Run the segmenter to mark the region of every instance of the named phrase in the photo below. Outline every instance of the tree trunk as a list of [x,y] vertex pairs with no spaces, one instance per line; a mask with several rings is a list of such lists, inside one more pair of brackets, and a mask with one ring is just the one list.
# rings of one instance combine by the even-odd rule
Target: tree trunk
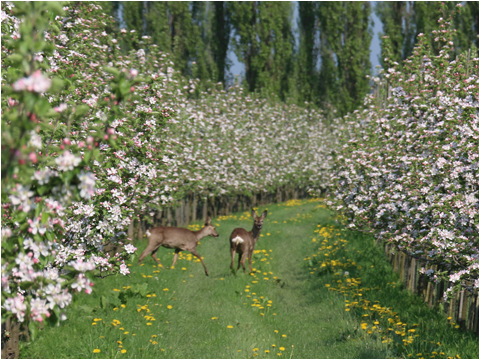
[[20,324],[9,317],[2,325],[2,344],[1,359],[19,359],[19,344]]
[[197,198],[195,193],[193,193],[192,206],[192,222],[195,222],[197,219]]
[[203,204],[203,214],[202,221],[205,221],[208,215],[208,197],[205,197]]
[[172,208],[170,207],[168,207],[167,212],[167,224],[165,225],[170,226],[172,226],[173,221],[172,212]]

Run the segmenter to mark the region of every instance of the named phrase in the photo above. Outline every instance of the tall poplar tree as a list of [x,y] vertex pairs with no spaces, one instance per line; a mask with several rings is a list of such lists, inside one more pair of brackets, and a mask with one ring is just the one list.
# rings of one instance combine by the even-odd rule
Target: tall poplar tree
[[317,64],[319,53],[319,41],[318,37],[319,33],[316,11],[317,3],[312,1],[298,1],[299,17],[298,21],[299,33],[299,46],[297,58],[298,58],[297,81],[297,86],[301,101],[307,101],[311,102],[315,100],[316,92],[318,89],[318,73]]
[[[437,1],[428,2],[424,1],[396,1],[392,2],[377,2],[375,9],[377,15],[383,23],[383,35],[387,35],[391,43],[393,55],[395,59],[399,63],[411,55],[414,47],[418,41],[418,35],[422,33],[429,37],[431,47],[436,51],[440,50],[432,35],[432,30],[438,29],[438,20],[440,17],[447,18],[453,15],[453,24],[456,30],[456,35],[454,39],[454,55],[457,55],[467,50],[474,44],[478,46],[478,2],[474,1],[470,1],[464,2],[462,6],[457,7],[457,2],[445,2],[446,11],[440,11],[443,2]],[[383,58],[381,62],[383,65]]]
[[[370,89],[369,80],[365,77],[371,73],[371,64],[369,58],[372,35],[372,24],[370,19],[371,7],[369,2],[332,2],[319,2],[317,11],[320,23],[322,61],[319,81],[325,84],[319,93],[321,104],[331,103],[342,115],[363,105],[363,98]],[[335,63],[335,69],[332,68]]]
[[251,2],[231,2],[229,5],[231,9],[231,21],[235,36],[232,40],[233,48],[237,56],[245,65],[245,78],[249,91],[260,91],[273,92],[283,100],[287,98],[292,82],[289,78],[293,72],[293,62],[294,40],[291,28],[291,23],[293,10],[291,2],[264,1],[264,2],[253,1]]
[[230,10],[227,1],[216,1],[211,3],[213,7],[211,11],[212,15],[210,17],[211,21],[211,25],[210,29],[211,33],[211,50],[214,61],[216,65],[216,72],[214,80],[226,83],[226,71],[228,71],[230,65],[227,56],[230,40],[231,25],[230,20]]

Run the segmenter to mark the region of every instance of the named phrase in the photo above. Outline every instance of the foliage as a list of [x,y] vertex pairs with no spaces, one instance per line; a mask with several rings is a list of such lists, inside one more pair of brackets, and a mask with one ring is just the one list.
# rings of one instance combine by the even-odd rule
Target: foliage
[[478,59],[470,59],[466,53],[452,61],[454,32],[451,21],[440,19],[438,29],[431,32],[441,49],[436,56],[429,45],[428,36],[420,34],[419,44],[400,70],[398,63],[391,61],[390,46],[386,48],[385,60],[390,66],[383,74],[389,90],[385,102],[381,104],[371,95],[365,99],[368,109],[350,115],[345,119],[353,125],[338,160],[335,173],[337,209],[345,212],[353,228],[371,229],[377,238],[393,243],[397,249],[426,262],[427,268],[422,269],[432,281],[446,280],[451,286],[445,291],[445,298],[461,288],[478,293],[478,68]]
[[[160,168],[162,164],[145,165],[152,153],[160,149],[158,135],[161,131],[162,119],[171,116],[169,107],[148,115],[135,96],[136,85],[141,91],[150,89],[138,75],[138,70],[127,67],[131,59],[122,64],[116,39],[106,33],[105,28],[111,19],[105,16],[98,5],[78,3],[63,9],[54,3],[1,3],[5,16],[2,22],[3,46],[2,66],[5,70],[2,77],[2,157],[9,160],[2,163],[2,304],[7,311],[2,312],[2,318],[14,315],[19,322],[33,320],[28,327],[35,336],[35,324],[48,318],[50,324],[55,326],[64,315],[60,313],[72,300],[70,292],[84,290],[90,294],[93,283],[85,276],[103,276],[116,273],[129,274],[125,262],[136,249],[129,244],[119,254],[108,254],[102,249],[109,243],[122,245],[126,234],[123,230],[129,224],[136,209],[143,208],[160,191],[153,185],[156,178],[156,165]],[[143,73],[141,53],[132,53],[130,58],[137,59],[139,68]],[[149,124],[148,116],[157,115],[158,128]],[[63,19],[56,14],[67,14]],[[132,112],[141,105],[140,111]]]
[[370,87],[368,80],[365,76],[370,74],[371,65],[369,60],[370,44],[372,37],[370,19],[371,8],[369,2],[327,2],[318,3],[318,18],[320,23],[321,43],[322,64],[320,70],[322,84],[319,93],[319,102],[327,106],[333,106],[342,115],[359,108]]
[[[288,185],[324,189],[328,184],[327,172],[330,166],[330,152],[336,141],[329,142],[330,129],[318,121],[319,111],[284,106],[271,100],[262,100],[246,95],[238,85],[228,93],[211,83],[209,92],[199,91],[200,80],[186,80],[173,66],[170,55],[161,52],[149,37],[126,31],[106,32],[113,27],[113,19],[105,15],[100,5],[95,3],[75,3],[62,9],[55,5],[34,2],[15,6],[9,3],[1,3],[5,16],[2,26],[5,45],[2,50],[2,158],[2,240],[2,304],[5,308],[4,317],[13,316],[20,322],[34,320],[30,328],[48,318],[53,326],[62,318],[61,312],[71,301],[71,291],[80,290],[91,291],[93,277],[129,272],[125,262],[136,249],[130,244],[119,254],[105,253],[105,245],[125,245],[127,227],[135,218],[152,216],[161,207],[171,205],[191,190],[203,198],[221,195],[248,195],[261,191],[275,192],[277,187]],[[125,55],[119,45],[130,41],[141,47]]]
[[[399,63],[411,55],[418,40],[418,35],[422,33],[429,37],[429,45],[435,50],[439,50],[435,41],[430,35],[437,26],[436,20],[439,16],[446,18],[451,11],[455,10],[456,2],[447,2],[442,5],[442,2],[436,1],[429,2],[421,1],[410,2],[406,1],[397,1],[393,2],[377,2],[375,9],[377,15],[383,23],[383,34],[380,36],[388,36],[390,40],[392,51],[391,58],[395,61]],[[467,50],[474,45],[478,46],[478,2],[468,1],[462,6],[457,7],[453,17],[453,23],[456,30],[453,39],[455,45],[454,50],[455,54],[460,54]],[[382,64],[385,65],[383,59],[380,59]]]

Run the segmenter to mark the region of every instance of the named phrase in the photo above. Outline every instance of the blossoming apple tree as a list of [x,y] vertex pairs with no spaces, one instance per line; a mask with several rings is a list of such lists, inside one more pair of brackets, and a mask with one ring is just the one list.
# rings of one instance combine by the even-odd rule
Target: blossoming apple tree
[[366,98],[367,109],[350,115],[347,119],[351,124],[345,144],[337,160],[339,165],[333,177],[336,187],[336,209],[344,211],[353,229],[370,229],[380,239],[394,244],[396,249],[424,262],[429,267],[420,269],[434,282],[443,280],[451,284],[444,294],[446,298],[462,288],[478,293],[479,262],[478,255],[478,98],[478,49],[451,59],[454,32],[450,20],[440,18],[438,29],[431,34],[438,46],[435,50],[428,47],[425,34],[419,34],[420,40],[411,57],[404,61],[403,67],[389,60],[388,48],[384,55],[389,67],[383,74],[383,80],[389,87],[382,105],[371,95]]

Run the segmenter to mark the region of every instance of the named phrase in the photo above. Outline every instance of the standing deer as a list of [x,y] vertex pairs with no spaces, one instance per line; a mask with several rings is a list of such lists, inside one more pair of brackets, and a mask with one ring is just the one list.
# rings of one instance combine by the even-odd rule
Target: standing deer
[[249,269],[252,274],[252,257],[256,243],[257,242],[262,228],[263,222],[267,215],[267,210],[264,211],[261,216],[257,216],[255,211],[253,209],[251,213],[254,220],[253,228],[249,232],[242,228],[238,228],[234,229],[230,237],[231,257],[231,264],[230,268],[233,269],[235,254],[239,253],[237,270],[239,269],[241,264],[245,273],[245,263],[247,256],[249,260]]
[[175,252],[172,267],[175,265],[180,251],[189,251],[200,260],[205,270],[205,275],[209,275],[208,271],[201,257],[196,250],[196,246],[201,239],[207,236],[218,237],[219,235],[213,225],[212,227],[210,217],[207,217],[204,227],[198,231],[193,231],[184,228],[168,227],[155,227],[147,230],[148,244],[146,248],[140,256],[138,264],[149,254],[151,253],[152,258],[161,266],[163,266],[157,258],[156,253],[160,246],[175,249]]

